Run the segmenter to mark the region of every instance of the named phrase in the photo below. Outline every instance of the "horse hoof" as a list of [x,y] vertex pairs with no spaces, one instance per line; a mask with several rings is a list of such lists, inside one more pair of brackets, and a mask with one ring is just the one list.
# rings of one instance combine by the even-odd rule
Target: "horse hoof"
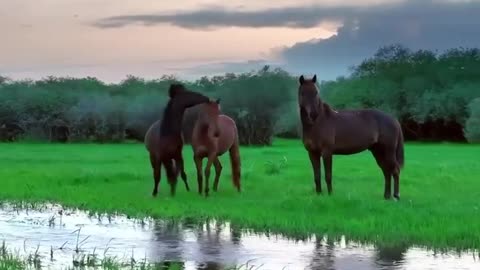
[[158,191],[153,191],[152,194],[153,197],[156,197],[158,193]]
[[400,196],[398,195],[394,195],[394,199],[395,201],[399,201],[400,200]]

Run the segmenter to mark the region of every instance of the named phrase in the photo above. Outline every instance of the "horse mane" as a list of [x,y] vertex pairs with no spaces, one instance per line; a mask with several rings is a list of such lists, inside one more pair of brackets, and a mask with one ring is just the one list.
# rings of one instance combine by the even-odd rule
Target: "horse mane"
[[319,105],[320,109],[326,117],[328,117],[333,116],[333,115],[338,113],[338,111],[334,110],[328,103],[324,102],[318,96]]
[[176,97],[175,96],[179,93],[180,93],[185,90],[185,88],[183,84],[179,83],[172,83],[169,88],[168,93],[170,98]]
[[162,118],[160,126],[160,135],[164,136],[172,134],[175,131],[176,127],[175,128],[176,123],[175,114],[173,108],[173,101],[174,100],[170,99],[164,109]]
[[330,105],[320,100],[320,101],[322,105],[324,114],[328,117],[329,117],[339,112],[335,110],[330,106]]

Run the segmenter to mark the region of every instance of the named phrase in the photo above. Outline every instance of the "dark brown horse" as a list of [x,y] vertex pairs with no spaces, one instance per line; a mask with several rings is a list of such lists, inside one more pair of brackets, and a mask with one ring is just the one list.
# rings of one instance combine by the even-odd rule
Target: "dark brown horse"
[[199,194],[202,194],[203,177],[202,172],[202,161],[206,156],[208,159],[205,169],[205,196],[208,196],[209,190],[209,181],[211,166],[214,165],[215,169],[215,177],[213,190],[217,192],[220,175],[222,170],[222,166],[218,157],[229,151],[231,164],[233,186],[234,185],[237,189],[239,193],[241,189],[240,184],[241,170],[238,133],[236,125],[233,119],[225,115],[221,114],[220,106],[219,104],[220,100],[215,101],[211,101],[202,105],[202,109],[198,118],[194,126],[192,137],[192,145],[197,173],[198,188]]
[[320,99],[316,85],[316,75],[310,80],[306,80],[303,75],[299,77],[298,101],[303,131],[303,143],[309,154],[314,173],[314,179],[317,193],[321,193],[321,177],[320,158],[323,158],[325,177],[329,195],[332,191],[332,155],[351,155],[369,149],[372,153],[384,175],[385,183],[384,196],[386,200],[391,198],[391,176],[394,180],[394,197],[399,200],[400,196],[399,189],[400,171],[404,163],[403,135],[400,124],[397,120],[378,110],[372,109],[346,110],[336,111]]
[[144,142],[150,155],[150,160],[153,171],[154,181],[154,188],[152,194],[155,197],[158,193],[158,187],[161,177],[161,166],[164,166],[169,184],[171,189],[171,195],[175,195],[176,184],[178,175],[180,172],[187,190],[189,190],[187,179],[184,169],[184,163],[182,155],[183,144],[183,138],[181,133],[182,121],[186,109],[202,103],[208,102],[209,98],[199,93],[187,90],[182,84],[171,84],[169,90],[169,94],[170,98],[164,111],[162,120],[154,123],[146,133]]

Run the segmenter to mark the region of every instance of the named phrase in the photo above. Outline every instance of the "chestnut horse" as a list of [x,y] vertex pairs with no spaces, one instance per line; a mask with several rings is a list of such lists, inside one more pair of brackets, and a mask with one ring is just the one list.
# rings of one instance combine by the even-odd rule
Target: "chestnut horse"
[[158,121],[151,125],[145,136],[144,142],[150,155],[150,160],[153,171],[154,183],[154,188],[152,194],[155,197],[158,193],[158,188],[161,178],[161,166],[164,166],[169,184],[171,189],[171,195],[175,195],[176,184],[179,172],[181,172],[181,176],[185,184],[187,191],[189,190],[187,179],[184,169],[184,163],[182,155],[183,143],[184,145],[181,129],[183,116],[187,108],[189,108],[199,104],[208,102],[209,98],[199,93],[187,90],[182,84],[171,84],[169,90],[169,100],[164,111],[162,120]]
[[321,193],[321,176],[320,157],[324,160],[325,178],[329,194],[332,194],[332,155],[350,155],[370,150],[383,173],[385,182],[384,187],[384,199],[391,199],[391,176],[394,180],[394,199],[400,199],[399,187],[400,177],[400,171],[404,164],[404,142],[402,130],[398,121],[383,112],[373,109],[367,109],[335,111],[319,97],[316,85],[316,75],[308,81],[303,75],[299,77],[298,102],[303,132],[303,143],[309,155],[314,174],[314,180],[317,193]]
[[192,136],[192,144],[195,166],[196,164],[198,187],[198,191],[201,196],[202,192],[203,179],[202,170],[202,164],[203,158],[207,157],[208,159],[205,169],[205,196],[209,196],[209,181],[211,166],[214,165],[215,169],[215,177],[213,190],[217,192],[220,175],[222,170],[222,166],[218,157],[219,157],[229,150],[233,184],[240,193],[241,188],[240,185],[241,170],[238,133],[236,124],[233,119],[221,113],[220,104],[220,99],[203,104],[198,118],[195,123]]

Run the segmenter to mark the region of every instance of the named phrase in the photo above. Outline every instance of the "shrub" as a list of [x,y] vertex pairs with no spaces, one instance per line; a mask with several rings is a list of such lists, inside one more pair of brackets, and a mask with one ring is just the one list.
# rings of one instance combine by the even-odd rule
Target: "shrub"
[[465,135],[468,141],[472,143],[479,143],[480,141],[480,98],[478,98],[474,100],[469,104],[470,115],[467,121],[466,120],[465,131]]

